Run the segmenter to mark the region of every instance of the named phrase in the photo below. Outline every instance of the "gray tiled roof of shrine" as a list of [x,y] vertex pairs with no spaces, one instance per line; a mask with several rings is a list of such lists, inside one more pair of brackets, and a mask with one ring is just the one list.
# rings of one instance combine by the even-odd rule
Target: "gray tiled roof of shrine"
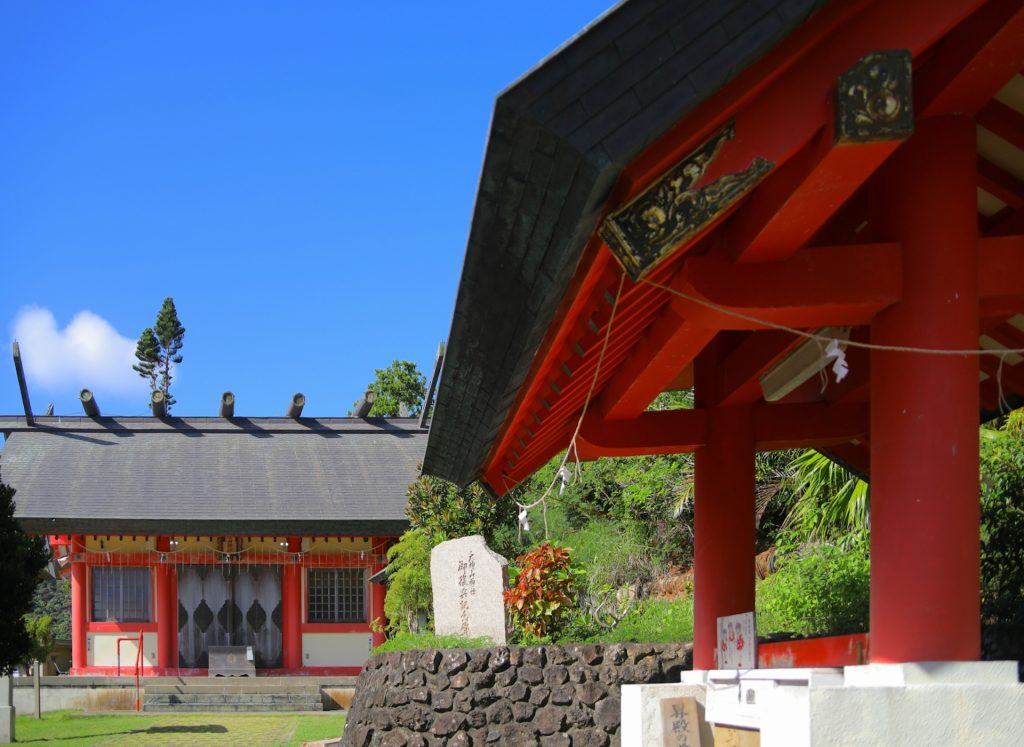
[[489,451],[520,388],[620,172],[631,159],[826,4],[825,0],[624,0],[499,95],[495,105],[431,431],[423,470],[463,485],[479,477]]
[[129,418],[37,417],[34,426],[27,426],[24,418],[0,418],[6,441],[0,453],[0,479],[16,489],[16,515],[27,530],[43,533],[87,533],[120,534],[154,532],[199,535],[397,535],[406,529],[406,488],[417,477],[426,442],[426,431],[419,428],[417,419],[299,418]]

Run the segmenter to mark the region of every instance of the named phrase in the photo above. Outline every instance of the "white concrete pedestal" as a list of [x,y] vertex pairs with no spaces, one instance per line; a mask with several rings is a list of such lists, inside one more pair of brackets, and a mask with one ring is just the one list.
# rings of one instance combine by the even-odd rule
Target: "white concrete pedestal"
[[702,744],[712,744],[713,737],[710,726],[704,718],[705,695],[706,691],[704,685],[670,684],[634,685],[622,685],[621,690],[621,711],[622,717],[620,733],[622,747],[645,747],[649,745],[662,745],[666,743],[663,731],[663,720],[660,706],[663,700],[679,698],[693,698],[697,700]]
[[[1005,745],[1024,745],[1024,686],[1017,682],[1017,662],[925,662],[902,664],[873,664],[835,669],[801,669],[723,670],[684,673],[680,685],[627,685],[622,688],[622,745],[627,746],[661,744],[660,700],[692,696],[707,707],[703,714],[711,724],[760,731],[760,747],[876,747],[883,744],[904,747],[1001,747]],[[703,745],[713,745],[715,741],[702,735]]]

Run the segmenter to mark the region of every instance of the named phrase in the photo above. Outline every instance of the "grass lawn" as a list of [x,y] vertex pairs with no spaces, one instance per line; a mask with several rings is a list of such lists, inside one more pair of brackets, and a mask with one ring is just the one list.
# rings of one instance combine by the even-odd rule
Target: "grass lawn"
[[125,747],[228,747],[236,745],[240,747],[299,747],[303,742],[341,736],[346,716],[341,712],[274,714],[217,713],[205,714],[88,714],[70,711],[44,713],[41,722],[30,716],[17,716],[16,735],[18,744],[82,747],[97,745]]

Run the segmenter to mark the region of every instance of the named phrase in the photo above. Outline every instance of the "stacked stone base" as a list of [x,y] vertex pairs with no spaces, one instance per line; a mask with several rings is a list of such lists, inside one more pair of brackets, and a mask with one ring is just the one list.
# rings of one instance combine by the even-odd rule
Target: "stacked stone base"
[[461,745],[536,745],[567,747],[605,747],[619,744],[620,685],[678,682],[680,672],[691,667],[691,644],[632,644],[514,647],[394,652],[371,657],[358,681],[355,699],[348,716],[343,744],[351,747]]

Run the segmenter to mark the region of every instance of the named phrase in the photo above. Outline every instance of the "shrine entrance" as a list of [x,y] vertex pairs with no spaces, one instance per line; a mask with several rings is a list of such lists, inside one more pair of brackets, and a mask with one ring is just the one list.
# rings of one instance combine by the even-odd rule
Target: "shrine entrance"
[[271,565],[178,565],[177,570],[178,602],[178,667],[190,669],[204,669],[209,667],[209,646],[252,646],[255,666],[258,670],[282,667],[282,647],[281,572],[279,566]]

